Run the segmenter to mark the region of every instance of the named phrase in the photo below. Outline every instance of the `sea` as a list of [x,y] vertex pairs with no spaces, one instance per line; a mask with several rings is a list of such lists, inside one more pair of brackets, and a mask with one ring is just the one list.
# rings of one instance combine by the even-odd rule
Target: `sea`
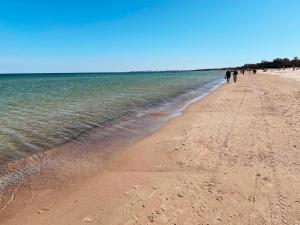
[[[30,164],[23,161],[35,159],[36,154],[40,157],[53,151],[62,153],[66,149],[76,149],[73,159],[92,152],[104,152],[116,143],[128,142],[156,131],[159,127],[171,118],[177,116],[190,104],[202,98],[224,82],[223,71],[176,71],[172,72],[138,72],[116,73],[88,73],[32,74],[0,74],[0,170],[0,189],[5,187],[15,179],[31,173],[27,171],[39,171],[30,169]],[[21,169],[15,166],[22,160]],[[13,170],[6,168],[13,164]],[[40,159],[40,163],[46,161]],[[38,163],[34,163],[35,169]]]

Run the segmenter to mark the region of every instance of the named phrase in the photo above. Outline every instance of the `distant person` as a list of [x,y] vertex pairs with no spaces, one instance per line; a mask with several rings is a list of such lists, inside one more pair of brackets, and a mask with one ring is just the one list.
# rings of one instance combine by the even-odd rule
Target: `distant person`
[[233,75],[234,83],[236,83],[237,79],[238,72],[236,71],[238,70],[234,70]]
[[231,72],[228,70],[227,69],[225,76],[226,81],[227,79],[227,84],[229,84],[231,76]]

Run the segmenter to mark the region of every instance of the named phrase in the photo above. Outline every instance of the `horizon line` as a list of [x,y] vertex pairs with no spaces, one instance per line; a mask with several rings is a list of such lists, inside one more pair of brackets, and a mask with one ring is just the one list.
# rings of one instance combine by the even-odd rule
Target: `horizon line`
[[98,71],[82,72],[14,72],[4,73],[0,73],[0,75],[4,75],[23,74],[75,74],[73,73],[80,74],[90,74],[105,73],[109,73],[113,74],[118,73],[150,73],[169,72],[179,72],[198,71],[208,71],[219,70],[223,70],[227,68],[236,68],[234,67],[223,67],[221,68],[216,68],[198,69],[191,69],[173,70],[147,70],[121,71],[112,71],[108,72],[102,71],[103,72]]

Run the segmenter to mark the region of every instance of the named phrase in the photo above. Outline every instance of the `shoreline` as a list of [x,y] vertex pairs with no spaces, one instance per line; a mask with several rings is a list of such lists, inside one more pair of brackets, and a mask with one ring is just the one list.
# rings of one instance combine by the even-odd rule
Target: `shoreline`
[[[38,225],[57,224],[167,224],[171,223],[184,224],[206,223],[217,224],[220,220],[230,224],[254,222],[268,217],[265,202],[269,199],[273,217],[269,219],[276,224],[281,220],[298,218],[295,213],[300,207],[294,200],[299,200],[295,190],[288,186],[300,187],[298,159],[299,153],[294,146],[300,146],[297,135],[299,127],[297,110],[299,101],[296,97],[298,84],[265,74],[239,76],[238,84],[223,85],[202,99],[188,106],[181,115],[168,121],[157,131],[114,156],[101,173],[80,183],[57,190],[32,190],[19,196],[20,200],[25,200],[22,204],[11,205],[6,214],[1,216],[0,221],[7,225],[22,224]],[[276,207],[277,192],[284,197],[285,205],[292,204],[292,214],[284,215]],[[275,90],[283,84],[286,89],[280,89],[283,97],[278,99]],[[282,156],[286,159],[291,159],[295,164],[289,164],[281,160]],[[283,130],[287,133],[288,140],[279,135]],[[286,173],[289,177],[289,185],[284,185]],[[288,118],[293,125],[283,123]],[[290,113],[284,110],[289,107]]]
[[[104,138],[99,138],[97,128],[90,134],[81,136],[78,140],[71,141],[41,153],[26,157],[26,158],[10,162],[2,167],[0,181],[0,193],[2,197],[0,200],[0,207],[6,208],[7,196],[18,195],[15,191],[20,186],[26,189],[30,186],[39,189],[49,189],[63,187],[70,184],[77,183],[81,180],[94,176],[105,169],[107,162],[113,157],[138,142],[159,131],[162,126],[170,120],[179,116],[193,103],[202,99],[224,83],[220,80],[215,80],[199,88],[195,91],[197,95],[192,97],[190,92],[179,95],[166,105],[160,105],[150,109],[145,109],[135,114],[144,114],[143,118],[137,119],[135,123],[129,121],[134,119],[134,116],[123,122],[129,125],[121,125],[122,121],[112,124],[113,126],[122,127],[122,130],[111,131],[111,126],[107,126],[107,133],[112,133]],[[86,165],[84,168],[77,169],[82,163]],[[138,133],[133,133],[128,131],[137,129]],[[99,133],[104,133],[101,129]]]
[[[13,78],[5,77],[0,79],[4,87],[1,104],[3,108],[0,114],[4,122],[0,124],[0,129],[4,132],[0,133],[0,164],[2,165],[9,161],[14,161],[31,155],[49,150],[70,142],[96,142],[100,139],[104,139],[108,136],[118,136],[118,131],[122,132],[123,125],[126,134],[131,129],[125,121],[143,122],[142,119],[148,120],[149,116],[146,111],[153,111],[157,107],[166,105],[179,96],[197,89],[206,84],[218,79],[222,76],[220,72],[181,72],[183,73],[151,74],[147,75],[137,74],[130,74],[113,76],[94,74],[90,76],[79,75],[53,76],[45,76],[37,77],[29,75],[25,78],[19,77]],[[14,91],[9,87],[14,87],[21,91]],[[39,93],[45,88],[42,95]],[[87,88],[79,88],[83,85]]]

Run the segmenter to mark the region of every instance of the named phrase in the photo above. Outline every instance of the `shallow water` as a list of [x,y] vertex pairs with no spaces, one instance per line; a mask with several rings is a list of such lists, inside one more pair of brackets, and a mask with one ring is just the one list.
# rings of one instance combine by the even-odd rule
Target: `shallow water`
[[119,129],[129,129],[133,132],[141,132],[143,126],[149,123],[149,118],[170,116],[180,112],[188,103],[208,92],[214,86],[222,82],[222,71],[210,72],[190,71],[188,72],[167,72],[111,73],[77,74],[18,74],[0,75],[0,165],[51,149],[71,141],[85,142],[106,136],[113,133],[112,137],[117,136],[115,131]]

